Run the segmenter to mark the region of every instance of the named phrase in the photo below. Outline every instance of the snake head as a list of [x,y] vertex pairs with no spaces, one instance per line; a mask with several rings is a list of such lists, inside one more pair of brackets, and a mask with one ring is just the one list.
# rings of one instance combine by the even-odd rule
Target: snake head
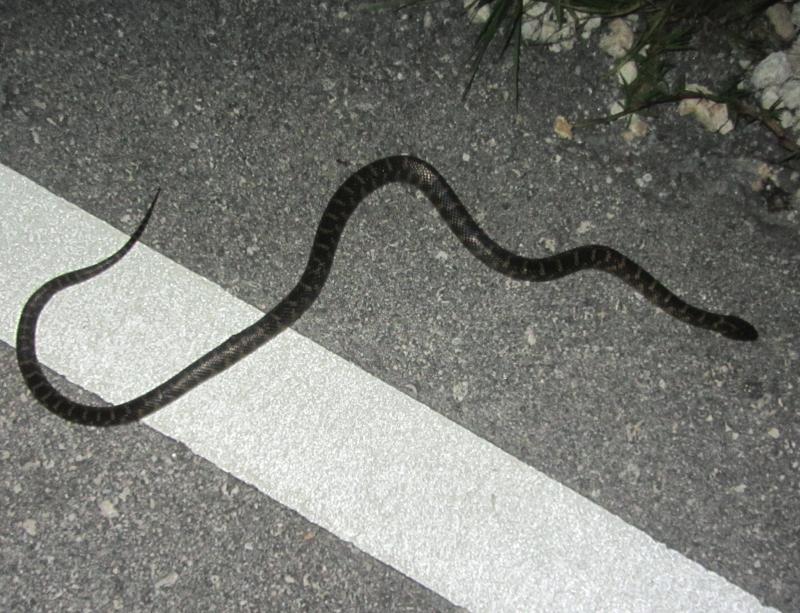
[[754,341],[758,339],[758,332],[750,323],[734,315],[726,315],[715,328],[716,331],[728,338],[733,340],[748,341]]

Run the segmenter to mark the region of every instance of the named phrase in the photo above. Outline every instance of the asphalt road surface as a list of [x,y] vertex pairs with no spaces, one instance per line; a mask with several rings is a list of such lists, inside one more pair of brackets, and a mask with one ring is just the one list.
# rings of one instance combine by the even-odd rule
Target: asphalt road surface
[[[0,2],[0,476],[0,608],[4,611],[269,611],[559,611],[799,611],[800,249],[797,209],[771,210],[750,186],[757,160],[778,154],[758,126],[743,126],[722,138],[664,108],[643,140],[626,144],[619,124],[581,131],[573,141],[553,134],[555,115],[602,114],[616,95],[593,40],[565,54],[526,53],[519,110],[515,112],[508,61],[480,74],[465,104],[463,63],[477,30],[454,2],[401,13],[358,12],[354,3],[222,2],[172,3]],[[40,358],[71,395],[86,400],[122,401],[146,390],[275,304],[297,280],[326,200],[347,176],[374,158],[411,153],[434,163],[489,234],[511,249],[534,257],[586,243],[609,244],[638,261],[671,288],[700,306],[745,317],[761,331],[757,343],[739,343],[675,322],[609,275],[589,272],[534,286],[511,281],[482,266],[461,247],[424,199],[407,187],[387,187],[369,199],[349,224],[324,294],[290,332],[142,424],[102,431],[68,424],[36,404],[19,376],[13,350],[16,321],[25,298],[46,279],[109,254],[132,232],[157,186],[162,196],[141,247],[97,281],[59,296],[42,317]],[[712,81],[724,71],[709,66],[698,78]]]

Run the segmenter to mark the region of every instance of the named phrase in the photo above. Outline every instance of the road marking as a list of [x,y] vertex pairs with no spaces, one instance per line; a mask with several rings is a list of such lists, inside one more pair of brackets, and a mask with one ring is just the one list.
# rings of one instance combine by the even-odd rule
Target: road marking
[[[461,606],[476,611],[766,611],[753,596],[656,541],[600,507],[290,329],[251,356],[146,420],[150,426],[177,440],[241,480]],[[97,279],[56,296],[41,318],[39,340],[42,362],[76,383],[115,403],[126,400],[152,387],[234,332],[258,318],[260,313],[206,280],[140,244],[119,265]],[[46,279],[95,261],[119,248],[126,236],[8,168],[0,165],[0,330],[3,341],[13,345],[17,318],[27,296]]]

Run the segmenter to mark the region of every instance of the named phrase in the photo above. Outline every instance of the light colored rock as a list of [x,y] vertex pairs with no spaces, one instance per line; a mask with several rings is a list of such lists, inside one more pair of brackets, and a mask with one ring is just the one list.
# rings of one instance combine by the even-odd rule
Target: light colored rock
[[530,4],[524,11],[527,16],[533,18],[539,17],[548,11],[549,5],[545,2],[538,1]]
[[575,21],[567,21],[562,25],[560,29],[556,32],[555,37],[560,40],[564,40],[573,39],[575,36]]
[[474,21],[480,23],[484,23],[488,20],[491,13],[491,5],[485,5],[478,10],[475,8],[477,4],[475,0],[464,0],[464,7],[467,9],[469,18]]
[[537,19],[531,19],[523,21],[520,31],[523,39],[524,40],[535,42],[539,42],[539,38],[541,27],[541,21]]
[[773,107],[780,99],[777,88],[773,87],[767,87],[761,92],[760,99],[761,106],[765,109],[769,109]]
[[556,19],[554,13],[552,10],[535,18],[524,20],[521,29],[521,34],[524,40],[526,40],[537,43],[544,43],[549,45],[550,50],[555,51],[561,50],[562,46],[557,44],[573,39],[575,36],[575,20],[568,16],[565,17],[565,21],[561,26]]
[[568,139],[572,140],[573,136],[573,132],[572,131],[573,127],[565,117],[560,115],[556,117],[554,124],[554,131],[559,138]]
[[[709,100],[697,98],[699,99],[686,99],[681,101],[678,106],[678,111],[680,115],[691,115],[705,127],[709,131],[725,134],[733,130],[733,123],[729,117],[727,105]],[[685,88],[689,91],[694,91],[700,93],[711,94],[710,89],[698,84],[690,84]]]
[[778,36],[786,41],[793,40],[795,33],[795,29],[792,20],[792,13],[786,4],[779,2],[767,8],[766,15]]
[[581,35],[583,39],[587,39],[591,36],[592,32],[600,26],[602,22],[602,17],[591,17],[583,23]]
[[782,102],[782,106],[794,111],[800,109],[800,79],[796,78],[791,78],[781,85],[778,91],[778,94]]
[[609,22],[608,26],[609,31],[602,35],[598,44],[601,50],[614,58],[621,58],[630,50],[633,45],[634,39],[634,34],[630,26],[624,19],[616,18]]
[[751,77],[751,82],[756,89],[763,89],[772,85],[778,86],[785,82],[792,74],[790,63],[786,52],[779,51],[770,54],[756,66]]
[[617,74],[619,81],[626,84],[631,83],[638,77],[638,69],[636,64],[633,60],[629,60],[620,67]]
[[627,129],[622,135],[623,139],[627,142],[631,142],[642,138],[649,132],[649,125],[637,114],[631,115]]
[[555,42],[555,37],[557,30],[556,24],[550,21],[544,21],[541,26],[538,40],[541,42]]
[[[800,36],[794,42],[790,49],[787,52],[791,72],[795,77],[800,77]],[[800,4],[796,5],[800,7]]]
[[[602,23],[601,19],[579,11],[567,11],[562,14],[563,20],[559,21],[551,2],[535,1],[525,3],[521,33],[522,38],[527,41],[546,45],[550,51],[555,52],[573,49],[578,29],[582,29],[582,37],[587,38],[590,33]],[[491,5],[486,5],[475,11],[476,4],[475,0],[464,0],[464,5],[468,12],[470,19],[477,22],[486,23],[491,13]]]
[[554,52],[558,52],[562,50],[573,50],[575,42],[573,38],[563,40],[559,43],[549,46],[549,49]]

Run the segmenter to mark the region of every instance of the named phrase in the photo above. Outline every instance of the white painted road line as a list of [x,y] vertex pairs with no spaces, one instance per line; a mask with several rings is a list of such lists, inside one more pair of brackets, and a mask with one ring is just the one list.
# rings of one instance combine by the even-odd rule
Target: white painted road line
[[[456,603],[475,611],[766,611],[753,596],[654,540],[605,510],[293,331],[288,331],[253,355],[146,420],[148,424],[278,501]],[[259,312],[206,280],[141,245],[111,271],[54,299],[42,318],[39,337],[40,357],[49,367],[112,402],[126,400],[156,384],[259,316]],[[126,236],[0,164],[0,332],[4,341],[13,346],[17,318],[27,296],[48,278],[95,261],[119,248]]]

